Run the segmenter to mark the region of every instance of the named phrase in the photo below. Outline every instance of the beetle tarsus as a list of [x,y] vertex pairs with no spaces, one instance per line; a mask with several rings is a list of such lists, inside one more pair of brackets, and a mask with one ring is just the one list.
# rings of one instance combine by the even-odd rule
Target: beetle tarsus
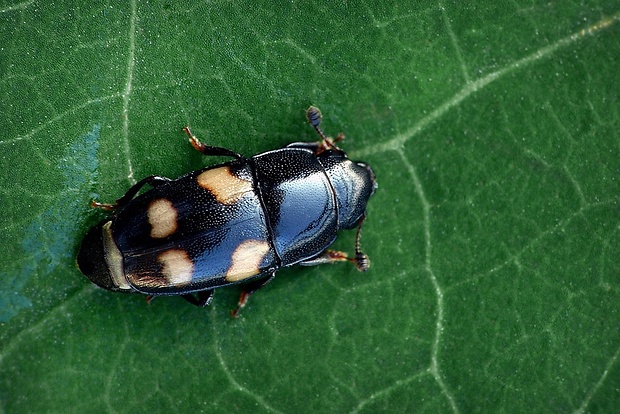
[[250,295],[247,291],[243,290],[241,294],[238,303],[237,307],[233,310],[231,310],[231,316],[234,318],[238,318],[238,314],[241,309],[245,306]]
[[106,203],[101,203],[94,200],[91,200],[90,205],[93,208],[100,208],[107,211],[112,211],[118,208],[118,205],[115,203],[110,204]]
[[345,137],[345,134],[341,132],[341,133],[338,134],[336,138],[332,140],[332,145],[336,146],[335,145],[335,143],[339,142],[344,141]]
[[239,159],[244,159],[243,156],[228,149],[222,147],[218,147],[206,145],[200,142],[197,137],[193,135],[193,134],[188,126],[187,126],[182,129],[189,136],[189,141],[194,148],[201,153],[206,156],[230,156]]
[[132,186],[121,198],[117,199],[114,203],[110,204],[106,203],[102,203],[92,200],[90,204],[92,208],[100,208],[108,211],[112,211],[124,206],[130,202],[136,195],[144,185],[148,184],[152,186],[152,187],[156,187],[167,182],[172,181],[168,178],[159,176],[152,175],[145,178],[141,180]]
[[245,306],[247,302],[249,297],[254,293],[263,287],[272,280],[275,276],[275,271],[263,279],[259,279],[249,283],[245,286],[240,296],[237,307],[231,311],[231,316],[234,318],[238,318],[238,314],[241,309]]
[[206,290],[197,292],[196,295],[192,294],[181,295],[183,299],[195,306],[200,307],[206,307],[212,302],[214,290],[212,289],[210,290]]

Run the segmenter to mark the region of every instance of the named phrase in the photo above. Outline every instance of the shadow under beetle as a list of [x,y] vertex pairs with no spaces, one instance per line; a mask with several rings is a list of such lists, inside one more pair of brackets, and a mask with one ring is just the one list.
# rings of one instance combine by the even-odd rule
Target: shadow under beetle
[[[320,128],[321,114],[317,107],[309,107],[306,113],[307,118],[322,140],[318,142],[298,142],[247,158],[228,149],[204,145],[193,135],[188,127],[184,128],[193,147],[204,155],[231,156],[234,160],[188,173],[174,180],[158,176],[149,176],[138,182],[113,204],[90,203],[94,206],[112,211],[112,215],[94,226],[83,239],[77,258],[79,269],[96,285],[112,291],[143,293],[151,297],[163,295],[180,295],[194,305],[205,306],[211,302],[214,289],[233,284],[246,283],[233,316],[244,306],[249,296],[269,282],[279,268],[295,265],[309,266],[340,261],[351,261],[359,271],[368,270],[369,259],[360,249],[360,234],[367,203],[377,186],[372,169],[366,163],[351,161],[335,143],[345,137],[342,133],[335,139],[326,137]],[[327,248],[335,241],[338,230],[356,228],[355,257]],[[139,191],[146,183],[154,188],[138,195]]]

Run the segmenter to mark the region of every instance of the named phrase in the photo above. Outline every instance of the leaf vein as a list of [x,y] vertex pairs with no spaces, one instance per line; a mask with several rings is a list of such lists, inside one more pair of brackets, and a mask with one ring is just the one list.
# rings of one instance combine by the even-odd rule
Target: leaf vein
[[587,395],[585,399],[579,408],[575,412],[576,414],[580,414],[585,412],[591,400],[596,393],[601,387],[604,383],[609,373],[613,367],[617,362],[620,356],[620,347],[618,347],[613,355],[608,362],[600,378],[599,379]]
[[440,8],[443,18],[446,29],[456,53],[457,58],[466,84],[469,84],[471,81],[463,56],[462,52],[455,34],[452,28],[450,19],[447,14],[444,4],[440,3]]
[[447,386],[442,376],[438,358],[441,336],[443,332],[444,310],[444,293],[434,272],[432,266],[432,248],[430,216],[430,212],[431,206],[427,198],[421,181],[414,167],[408,160],[402,150],[397,151],[403,162],[411,177],[415,190],[419,197],[422,205],[424,237],[425,243],[425,268],[429,275],[436,294],[437,317],[435,323],[435,334],[431,351],[431,362],[428,370],[438,384],[448,401],[454,414],[460,412],[454,398]]
[[558,40],[502,68],[483,77],[468,83],[450,98],[404,132],[381,144],[377,144],[355,152],[355,156],[360,157],[392,150],[399,150],[406,143],[435,121],[440,118],[450,110],[475,93],[508,74],[537,62],[551,55],[560,49],[607,28],[620,21],[620,12],[610,17],[603,19],[594,24]]
[[13,144],[17,142],[30,139],[37,134],[50,125],[59,121],[69,115],[71,115],[93,104],[98,104],[111,99],[118,98],[122,96],[120,93],[113,94],[101,97],[90,99],[81,104],[75,106],[66,110],[36,127],[27,133],[10,140],[0,141],[0,145],[9,144]]
[[29,6],[34,3],[34,0],[24,2],[20,3],[10,6],[0,9],[0,13],[11,12],[11,11],[20,10],[27,8]]
[[123,101],[123,147],[127,158],[128,170],[128,178],[132,184],[136,183],[130,155],[129,138],[129,107],[132,90],[133,76],[135,68],[135,41],[137,13],[137,7],[136,0],[132,0],[130,3],[131,7],[131,12],[129,34],[129,46],[127,64],[127,77],[124,91],[122,95]]
[[253,398],[267,410],[274,413],[281,413],[281,411],[277,410],[269,405],[261,396],[254,393],[250,390],[243,386],[235,379],[227,365],[220,351],[219,341],[214,341],[214,352],[221,367],[225,375],[232,386],[239,391],[248,395]]

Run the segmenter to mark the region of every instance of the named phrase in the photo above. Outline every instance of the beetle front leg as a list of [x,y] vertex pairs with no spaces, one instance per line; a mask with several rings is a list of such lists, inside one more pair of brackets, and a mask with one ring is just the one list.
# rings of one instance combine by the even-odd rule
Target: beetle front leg
[[345,261],[353,263],[358,271],[364,271],[368,270],[370,263],[368,256],[362,252],[360,247],[361,227],[366,217],[365,214],[359,219],[355,243],[355,256],[350,258],[346,252],[327,249],[319,255],[301,262],[298,264],[305,266],[311,266],[323,264],[332,264],[336,262]]
[[324,264],[331,264],[338,262],[346,261],[354,264],[357,270],[362,271],[368,270],[369,266],[369,260],[367,255],[360,251],[357,251],[355,257],[349,257],[347,253],[345,252],[328,249],[319,255],[311,259],[308,259],[299,263],[299,265],[306,266],[312,266]]
[[299,265],[306,266],[312,266],[324,264],[332,264],[336,262],[346,261],[353,262],[356,260],[349,257],[347,253],[345,252],[328,249],[323,252],[319,255],[313,258],[305,260],[299,263]]
[[101,208],[107,210],[114,210],[125,205],[131,201],[136,195],[143,186],[147,184],[151,185],[152,187],[156,187],[167,182],[171,181],[170,179],[165,177],[157,176],[152,175],[143,179],[139,181],[135,184],[120,198],[115,201],[115,203],[109,204],[105,203],[101,203],[94,200],[91,201],[91,206],[97,208]]
[[274,272],[264,278],[249,283],[245,285],[238,302],[238,306],[230,312],[232,317],[237,318],[239,312],[241,308],[245,307],[246,304],[249,297],[258,290],[265,286],[268,283],[275,277],[275,272]]

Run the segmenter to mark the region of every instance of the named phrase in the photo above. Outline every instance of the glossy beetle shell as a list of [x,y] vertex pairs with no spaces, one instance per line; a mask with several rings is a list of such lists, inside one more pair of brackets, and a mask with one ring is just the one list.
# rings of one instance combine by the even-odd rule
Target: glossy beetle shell
[[[186,295],[193,292],[208,291],[226,285],[273,277],[278,268],[300,264],[310,265],[343,259],[337,255],[325,256],[326,249],[333,243],[339,230],[353,228],[361,224],[368,200],[376,186],[373,171],[365,164],[349,160],[344,152],[329,141],[327,149],[316,143],[293,143],[286,147],[245,158],[241,156],[232,161],[195,171],[174,180],[151,176],[130,189],[111,215],[90,230],[83,241],[77,259],[80,270],[98,286],[115,291],[138,292],[150,295]],[[199,150],[208,155],[222,149],[198,145]],[[152,184],[154,188],[134,197],[144,183]]]

